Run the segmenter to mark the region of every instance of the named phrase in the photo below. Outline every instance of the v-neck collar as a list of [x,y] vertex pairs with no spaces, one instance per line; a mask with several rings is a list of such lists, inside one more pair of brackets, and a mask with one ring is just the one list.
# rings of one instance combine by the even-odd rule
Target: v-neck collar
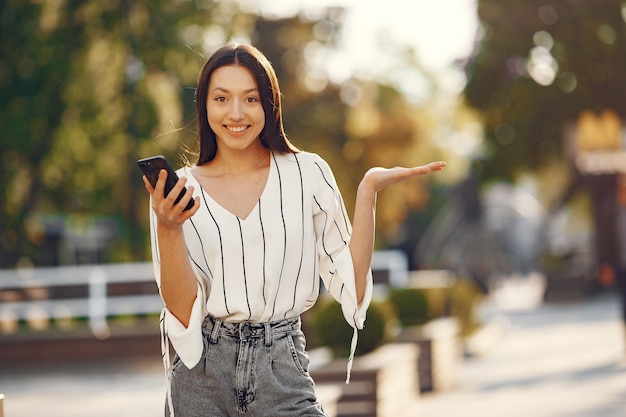
[[270,161],[269,172],[264,187],[255,204],[245,218],[240,217],[224,207],[211,196],[209,192],[206,191],[192,172],[189,167],[184,167],[187,174],[193,181],[205,198],[210,208],[214,208],[225,214],[236,217],[239,221],[244,222],[249,219],[252,214],[258,210],[260,201],[267,192],[274,180],[274,176],[276,175],[276,162],[274,153],[270,150]]

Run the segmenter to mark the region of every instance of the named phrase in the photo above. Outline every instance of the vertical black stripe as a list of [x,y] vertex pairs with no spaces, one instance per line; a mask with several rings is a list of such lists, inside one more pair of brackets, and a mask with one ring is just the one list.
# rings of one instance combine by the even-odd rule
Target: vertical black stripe
[[225,276],[225,270],[224,253],[223,242],[220,228],[207,203],[205,193],[204,195],[204,191],[202,194],[204,202],[208,212],[210,215],[217,229],[220,247],[221,264],[222,274],[222,278],[223,296],[225,308],[228,314],[231,314],[230,310],[228,307],[228,301],[226,293]]
[[206,258],[206,253],[204,249],[204,245],[199,232],[195,224],[190,217],[189,221],[193,228],[196,234],[202,250],[202,254],[207,270],[208,271],[204,271],[194,259],[188,250],[189,256],[200,271],[204,274],[207,279],[212,279],[213,275],[209,264]]
[[329,180],[325,177],[324,172],[319,163],[320,162],[315,162],[315,164],[318,168],[322,177],[326,183],[331,189],[333,192],[334,193],[335,191]]
[[348,236],[350,236],[350,231],[351,227],[349,225],[349,221],[347,217],[347,211],[345,207],[342,195],[340,192],[338,196],[341,207],[340,205],[342,215],[344,222],[344,226],[345,230],[347,230],[349,234]]
[[333,224],[334,224],[341,239],[346,246],[348,244],[346,239],[343,235],[342,230],[337,223],[336,219],[335,221],[334,219]]
[[283,226],[283,255],[281,269],[277,286],[277,291],[276,296],[273,303],[271,319],[274,315],[276,307],[276,303],[278,299],[278,290],[280,289],[283,276],[284,269],[286,257],[287,243],[287,236],[286,225],[284,216],[283,197],[283,193],[282,180],[279,167],[275,160],[276,158],[272,151],[272,156],[276,164],[278,178],[279,190],[279,197],[281,217]]
[[[329,179],[327,179],[319,163],[315,161],[315,163],[319,170],[322,177],[335,196],[339,203],[339,208],[338,208],[342,215],[344,223],[345,230],[349,230],[348,223],[346,216],[346,211],[344,205],[343,200],[339,191],[334,188]],[[346,240],[341,232],[341,229],[334,219],[333,220],[341,238],[344,242],[344,244],[348,244]]]
[[335,273],[331,271],[329,273],[331,276],[331,278],[327,285],[328,291],[331,292],[332,292],[332,285],[334,281],[335,275]]
[[314,196],[313,195],[314,200],[316,203],[321,212],[325,214],[325,219],[324,226],[322,230],[322,238],[321,236],[322,243],[322,247],[326,255],[326,256],[330,258],[331,262],[335,262],[334,261],[331,254],[327,251],[325,243],[325,238],[326,226],[328,222],[328,214],[322,207],[317,200],[318,199]]
[[298,285],[299,283],[302,268],[304,253],[304,229],[305,225],[304,214],[304,195],[303,176],[301,167],[298,158],[296,154],[293,155],[297,164],[300,182],[301,211],[301,220],[300,224],[301,228],[301,244],[300,257],[299,264],[294,287],[292,305],[290,309],[285,312],[284,318],[286,318],[288,313],[294,310],[296,302]]
[[[206,257],[206,252],[204,246],[204,244],[199,231],[192,217],[189,221],[193,228],[200,244],[201,249],[204,262],[207,269],[206,273],[194,260],[194,262],[196,265],[204,274],[208,279],[213,280],[213,273]],[[201,185],[200,187],[200,193],[202,194],[207,211],[209,211],[208,205],[206,200]],[[195,180],[195,178],[191,172],[187,172],[188,170],[186,167],[185,170],[186,174]],[[189,256],[193,261],[193,259],[190,253]]]
[[[160,265],[160,246],[159,248],[158,243],[156,220],[156,216],[151,208],[150,219],[152,225],[153,233],[151,233],[151,238],[152,244],[155,249],[156,258],[156,262]],[[191,253],[187,249],[187,253],[190,260],[196,267],[199,272],[210,282],[212,274],[210,269],[205,257],[205,263],[209,273],[203,269],[193,257]],[[197,235],[202,247],[202,241],[195,225],[191,218],[189,220]],[[159,275],[159,284],[158,286],[160,290],[161,284],[161,278]]]
[[246,300],[248,308],[249,313],[248,320],[250,320],[252,315],[250,306],[248,290],[246,271],[245,250],[243,232],[241,224],[241,220],[236,216],[235,217],[238,224],[240,233],[241,249],[242,262],[243,276],[245,290]]
[[262,213],[261,200],[260,198],[258,203],[259,211],[259,221],[261,230],[263,250],[262,279],[263,277],[263,301],[264,307],[267,303],[266,288],[266,260],[267,256],[266,249],[266,241],[264,227],[262,217]]

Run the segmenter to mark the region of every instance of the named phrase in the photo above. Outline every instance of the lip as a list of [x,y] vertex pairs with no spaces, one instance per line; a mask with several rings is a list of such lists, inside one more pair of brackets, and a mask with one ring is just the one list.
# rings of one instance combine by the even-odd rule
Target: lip
[[250,125],[241,125],[233,126],[225,125],[225,128],[231,133],[237,134],[242,133],[246,131],[250,128]]

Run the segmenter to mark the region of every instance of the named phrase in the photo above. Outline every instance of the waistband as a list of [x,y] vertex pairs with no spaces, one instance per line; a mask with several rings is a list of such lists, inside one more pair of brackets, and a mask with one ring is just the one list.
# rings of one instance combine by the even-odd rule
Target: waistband
[[267,344],[271,344],[271,336],[299,330],[301,329],[301,321],[299,316],[276,321],[255,323],[257,322],[229,322],[221,320],[209,315],[205,319],[203,323],[203,333],[208,336],[212,343],[216,343],[219,337],[228,337],[239,341],[256,338],[265,338]]

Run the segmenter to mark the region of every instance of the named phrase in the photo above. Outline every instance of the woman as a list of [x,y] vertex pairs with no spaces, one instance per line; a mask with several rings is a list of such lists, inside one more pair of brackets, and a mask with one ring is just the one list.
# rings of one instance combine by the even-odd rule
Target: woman
[[[355,330],[352,348],[354,354],[357,330],[362,328],[373,289],[370,268],[373,247],[376,192],[384,186],[422,174],[443,169],[446,163],[438,162],[415,168],[369,169],[359,185],[352,228],[330,167],[319,156],[298,150],[288,140],[283,130],[280,89],[272,66],[259,50],[249,45],[228,45],[213,53],[201,71],[196,94],[199,152],[197,164],[177,170],[181,178],[167,198],[162,197],[167,172],[162,171],[154,189],[144,176],[145,185],[151,196],[151,231],[156,280],[165,305],[163,320],[167,335],[177,353],[169,374],[167,415],[184,416],[226,416],[244,414],[254,416],[325,416],[315,394],[299,320],[300,314],[313,306],[318,296],[320,277],[331,294],[341,303],[346,320]],[[186,185],[189,191],[178,204],[173,201]],[[182,210],[193,197],[193,209]]]

